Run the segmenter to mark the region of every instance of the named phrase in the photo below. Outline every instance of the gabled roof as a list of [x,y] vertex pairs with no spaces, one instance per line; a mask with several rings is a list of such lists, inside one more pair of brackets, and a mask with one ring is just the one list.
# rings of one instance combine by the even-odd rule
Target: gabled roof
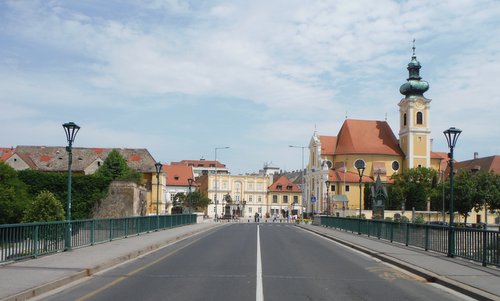
[[[289,192],[300,193],[301,191],[298,185],[295,184],[290,181],[286,176],[282,175],[271,185],[268,188],[269,192]],[[280,190],[279,186],[280,187],[282,188]]]
[[440,160],[439,171],[444,171],[447,169],[448,163],[448,153],[446,152],[433,152],[431,151],[430,155],[431,159],[435,159]]
[[[65,147],[28,146],[17,146],[14,152],[27,162],[28,158],[32,161],[37,170],[44,171],[66,171],[68,167],[68,154]],[[82,172],[92,163],[98,159],[105,160],[113,148],[88,148],[72,147],[73,158],[72,167],[73,171],[78,171]],[[129,167],[136,171],[144,173],[155,172],[154,164],[156,163],[154,159],[146,149],[117,149],[120,154],[126,159]]]
[[430,155],[431,159],[442,159],[447,160],[448,156],[448,153],[444,152],[433,152],[431,151]]
[[488,157],[478,158],[470,160],[455,163],[454,166],[457,171],[462,169],[474,171],[480,171],[493,172],[500,175],[500,156],[490,156]]
[[321,154],[324,155],[334,155],[336,146],[337,138],[336,136],[320,136],[319,139],[320,139],[321,147]]
[[178,164],[176,163],[184,164],[189,166],[205,168],[216,168],[214,167],[221,168],[226,168],[225,164],[223,164],[217,161],[209,160],[183,160],[179,162],[172,162],[172,164]]
[[396,138],[389,125],[386,121],[357,120],[347,119],[342,126],[337,137],[337,141],[335,154],[339,155],[344,154],[371,154],[390,155],[405,156],[399,145],[398,141]]
[[187,165],[179,164],[171,164],[169,165],[163,165],[162,169],[166,174],[166,186],[189,186],[188,178],[194,179],[192,167]]
[[0,147],[0,161],[6,161],[14,152],[14,148],[11,147],[11,148]]

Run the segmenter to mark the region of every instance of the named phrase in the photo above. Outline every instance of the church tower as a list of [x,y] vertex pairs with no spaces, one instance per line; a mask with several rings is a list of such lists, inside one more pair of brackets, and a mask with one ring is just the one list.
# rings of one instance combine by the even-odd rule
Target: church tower
[[405,96],[399,103],[400,121],[399,140],[400,146],[405,154],[405,158],[403,166],[405,170],[416,167],[430,167],[430,153],[431,149],[430,130],[430,105],[431,99],[428,99],[422,94],[429,89],[429,84],[420,77],[419,72],[421,66],[415,55],[415,45],[413,45],[413,54],[410,62],[407,68],[409,72],[409,77],[406,82],[400,88],[400,93]]

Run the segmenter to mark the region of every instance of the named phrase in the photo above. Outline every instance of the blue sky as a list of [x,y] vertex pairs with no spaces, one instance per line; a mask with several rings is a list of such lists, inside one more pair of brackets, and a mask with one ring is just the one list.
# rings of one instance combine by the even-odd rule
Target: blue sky
[[214,159],[214,147],[229,146],[228,150],[218,151],[218,158],[235,174],[257,171],[267,162],[286,170],[298,170],[301,166],[301,151],[287,145],[307,145],[315,129],[321,135],[336,135],[345,119],[387,120],[397,136],[399,125],[398,103],[402,97],[398,90],[408,76],[406,67],[411,57],[412,40],[416,38],[416,55],[422,65],[421,76],[431,85],[425,96],[431,99],[431,126],[434,151],[447,151],[443,130],[453,126],[463,130],[455,151],[457,160],[471,159],[476,150],[481,157],[500,154],[500,98],[497,88],[500,82],[500,2],[495,0],[409,1],[302,1],[296,0],[210,1],[154,0],[120,1],[0,1],[0,146],[39,145],[57,146],[66,144],[62,124],[70,120],[82,126],[74,145],[78,147],[114,147],[147,148],[156,160],[167,162],[189,159]]

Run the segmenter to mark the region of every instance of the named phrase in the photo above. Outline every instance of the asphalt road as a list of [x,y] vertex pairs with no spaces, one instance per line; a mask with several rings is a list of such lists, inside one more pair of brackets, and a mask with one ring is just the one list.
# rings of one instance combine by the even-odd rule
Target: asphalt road
[[88,280],[64,289],[55,294],[41,298],[45,300],[235,300],[241,301],[250,300],[410,300],[470,300],[421,279],[290,224],[265,223],[261,224],[249,223],[245,224],[230,224],[184,240],[110,270],[92,276]]

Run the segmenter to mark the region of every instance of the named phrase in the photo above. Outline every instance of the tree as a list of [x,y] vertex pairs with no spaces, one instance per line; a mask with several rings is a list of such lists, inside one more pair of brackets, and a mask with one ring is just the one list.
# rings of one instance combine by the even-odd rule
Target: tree
[[367,183],[365,183],[364,187],[363,196],[363,200],[364,204],[363,208],[366,210],[372,210],[373,208],[373,203],[372,205],[373,198],[371,190],[371,184]]
[[[431,196],[435,188],[437,176],[437,172],[433,169],[421,167],[417,167],[401,173],[393,175],[394,183],[389,195],[389,197],[404,202],[405,208],[409,210],[413,208],[417,210],[426,210],[427,206],[427,202]],[[391,205],[395,205],[393,200],[391,200]]]
[[[72,186],[72,219],[85,219],[90,217],[92,209],[95,203],[105,198],[108,192],[108,189],[111,179],[96,174],[92,175],[74,175]],[[40,192],[45,190],[50,191],[65,209],[67,197],[67,173],[48,173],[35,170],[24,170],[18,172],[19,178],[26,184],[29,195],[33,200]]]
[[482,210],[484,207],[486,205],[490,212],[494,212],[500,209],[500,175],[496,174],[492,172],[480,172],[475,175],[475,179],[476,195],[474,205],[477,211]]
[[42,222],[61,221],[65,219],[65,212],[63,207],[60,201],[55,197],[53,193],[45,190],[40,192],[35,198],[31,204],[29,204],[22,221],[26,223],[31,222]]
[[16,171],[5,163],[0,161],[0,224],[11,224],[18,223],[22,220],[23,213],[28,203],[28,199],[27,186],[19,179]]
[[474,200],[477,194],[476,183],[475,179],[471,171],[465,170],[460,170],[454,178],[455,179],[454,186],[454,210],[464,217],[466,224],[469,212],[474,208]]
[[187,198],[186,194],[183,192],[179,192],[174,195],[173,203],[173,207],[181,207],[185,206]]
[[191,201],[191,205],[195,210],[202,210],[204,209],[210,204],[211,200],[207,197],[202,194],[198,191],[197,191],[190,193]]
[[112,180],[123,180],[137,182],[135,183],[140,184],[143,176],[139,173],[133,170],[128,166],[127,162],[123,156],[114,148],[108,155],[104,161],[102,166],[96,171],[96,175]]

